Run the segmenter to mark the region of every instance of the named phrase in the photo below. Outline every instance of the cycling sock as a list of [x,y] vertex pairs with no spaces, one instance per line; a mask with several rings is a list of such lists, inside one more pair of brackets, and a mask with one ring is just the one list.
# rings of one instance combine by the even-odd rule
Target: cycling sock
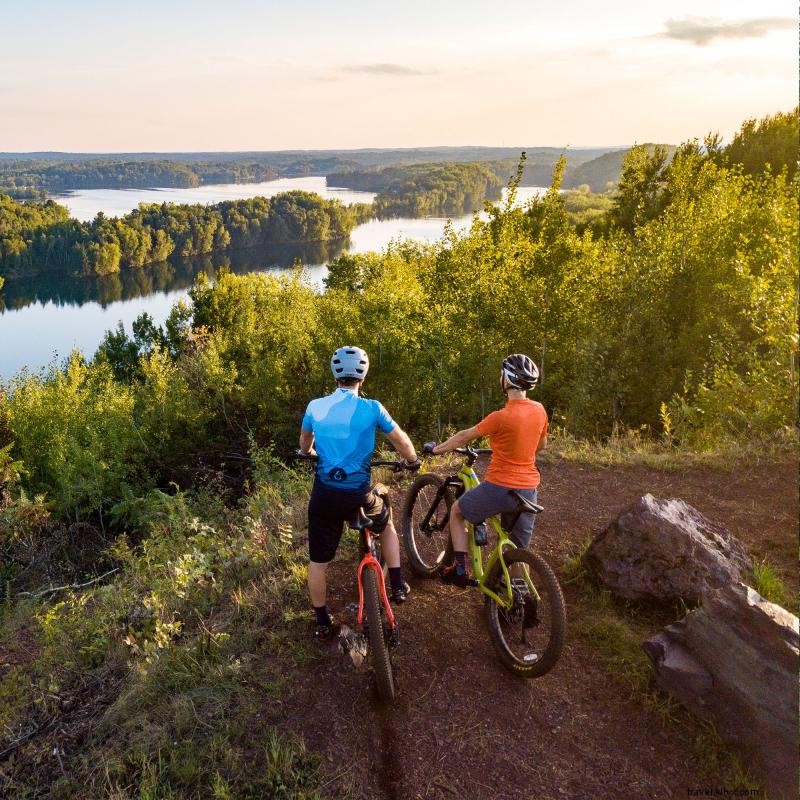
[[389,568],[388,571],[392,590],[394,593],[403,589],[404,583],[402,576],[402,571],[401,567]]
[[467,574],[467,553],[462,551],[455,551],[454,556],[455,570],[457,574]]
[[326,605],[319,607],[313,607],[316,615],[316,621],[318,625],[322,626],[326,626],[331,624],[331,619],[328,613]]

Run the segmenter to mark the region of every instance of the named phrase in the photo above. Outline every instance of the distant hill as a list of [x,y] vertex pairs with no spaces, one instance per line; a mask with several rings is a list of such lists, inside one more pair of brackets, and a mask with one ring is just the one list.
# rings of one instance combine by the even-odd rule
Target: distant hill
[[[20,199],[30,199],[72,189],[182,187],[216,183],[243,183],[264,181],[279,177],[296,177],[421,164],[478,162],[487,163],[504,184],[515,171],[521,152],[526,150],[528,161],[523,183],[527,185],[549,185],[553,165],[564,150],[550,147],[470,147],[451,147],[339,150],[297,150],[256,152],[126,153],[109,154],[48,152],[0,153],[0,191]],[[569,151],[570,163],[577,166],[608,152],[608,148],[579,148]]]
[[[84,188],[145,188],[155,186],[187,186],[220,182],[254,182],[280,176],[326,175],[422,164],[479,162],[486,165],[505,183],[515,173],[521,151],[525,150],[527,159],[521,183],[527,186],[547,186],[551,183],[553,167],[563,153],[568,161],[563,184],[566,189],[588,184],[593,192],[605,192],[609,184],[618,182],[627,147],[593,148],[446,146],[425,148],[368,148],[352,150],[305,150],[173,153],[72,153],[58,152],[0,153],[0,190],[18,197],[50,191]],[[671,157],[675,150],[673,145],[664,145]]]
[[[606,153],[598,157],[575,166],[569,163],[564,177],[563,188],[573,188],[587,183],[593,192],[604,192],[609,188],[609,184],[615,184],[619,181],[624,160],[629,149],[625,149]],[[660,145],[666,149],[670,161],[677,148],[673,145]],[[656,145],[651,143],[647,143],[648,152],[652,152]]]
[[[525,146],[503,147],[471,146],[444,146],[423,148],[368,148],[349,150],[304,150],[217,152],[85,153],[49,152],[0,152],[0,161],[32,161],[81,163],[96,161],[116,162],[159,161],[202,163],[242,162],[264,164],[283,170],[299,163],[307,164],[319,175],[347,165],[372,166],[440,162],[468,162],[510,159],[517,160],[524,149],[531,164],[540,160],[555,161],[565,148],[557,147]],[[615,148],[610,147],[570,148],[571,163],[583,163]]]

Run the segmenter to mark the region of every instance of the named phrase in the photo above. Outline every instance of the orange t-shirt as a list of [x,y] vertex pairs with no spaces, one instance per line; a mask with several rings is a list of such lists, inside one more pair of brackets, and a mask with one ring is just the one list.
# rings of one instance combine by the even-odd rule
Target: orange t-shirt
[[493,454],[485,478],[489,482],[516,489],[538,487],[541,475],[536,467],[536,449],[542,437],[547,435],[548,424],[546,411],[540,403],[526,398],[508,400],[505,407],[486,416],[476,427],[480,435],[488,435]]

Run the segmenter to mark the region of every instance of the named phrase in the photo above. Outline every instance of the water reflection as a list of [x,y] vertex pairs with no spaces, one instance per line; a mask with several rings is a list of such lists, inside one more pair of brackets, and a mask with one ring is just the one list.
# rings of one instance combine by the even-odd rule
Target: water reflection
[[42,275],[28,279],[11,281],[0,295],[0,311],[19,310],[33,304],[52,304],[59,307],[67,305],[81,306],[87,303],[97,303],[103,308],[113,303],[161,293],[189,289],[199,273],[204,272],[212,278],[223,268],[238,274],[290,267],[298,261],[304,264],[312,279],[320,285],[325,264],[346,250],[350,244],[349,239],[336,242],[319,242],[285,245],[273,245],[267,250],[255,248],[169,261],[139,269],[129,269],[113,275],[94,277],[73,277]]

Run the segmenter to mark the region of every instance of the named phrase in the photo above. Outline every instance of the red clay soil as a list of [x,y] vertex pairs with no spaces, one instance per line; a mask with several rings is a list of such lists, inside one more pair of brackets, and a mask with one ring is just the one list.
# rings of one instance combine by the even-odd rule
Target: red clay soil
[[[410,799],[415,798],[541,798],[547,799],[686,798],[689,788],[722,788],[724,777],[710,773],[686,751],[661,718],[643,708],[603,671],[591,646],[568,631],[562,658],[551,673],[532,682],[517,678],[503,668],[490,645],[479,594],[409,577],[414,593],[399,611],[403,642],[392,654],[398,697],[388,710],[378,704],[371,674],[356,671],[334,645],[323,647],[323,659],[300,668],[291,681],[294,690],[283,725],[303,736],[308,746],[325,757],[323,797]],[[779,567],[788,586],[797,589],[797,464],[763,465],[740,474],[697,468],[683,472],[663,472],[642,468],[600,468],[557,462],[545,465],[539,500],[547,511],[538,518],[533,545],[558,571],[565,557],[645,493],[684,499],[712,520],[729,528],[759,558],[766,556]],[[329,604],[344,622],[354,622],[343,606],[354,600],[354,561],[340,558],[330,568]],[[575,611],[567,591],[568,616]]]

